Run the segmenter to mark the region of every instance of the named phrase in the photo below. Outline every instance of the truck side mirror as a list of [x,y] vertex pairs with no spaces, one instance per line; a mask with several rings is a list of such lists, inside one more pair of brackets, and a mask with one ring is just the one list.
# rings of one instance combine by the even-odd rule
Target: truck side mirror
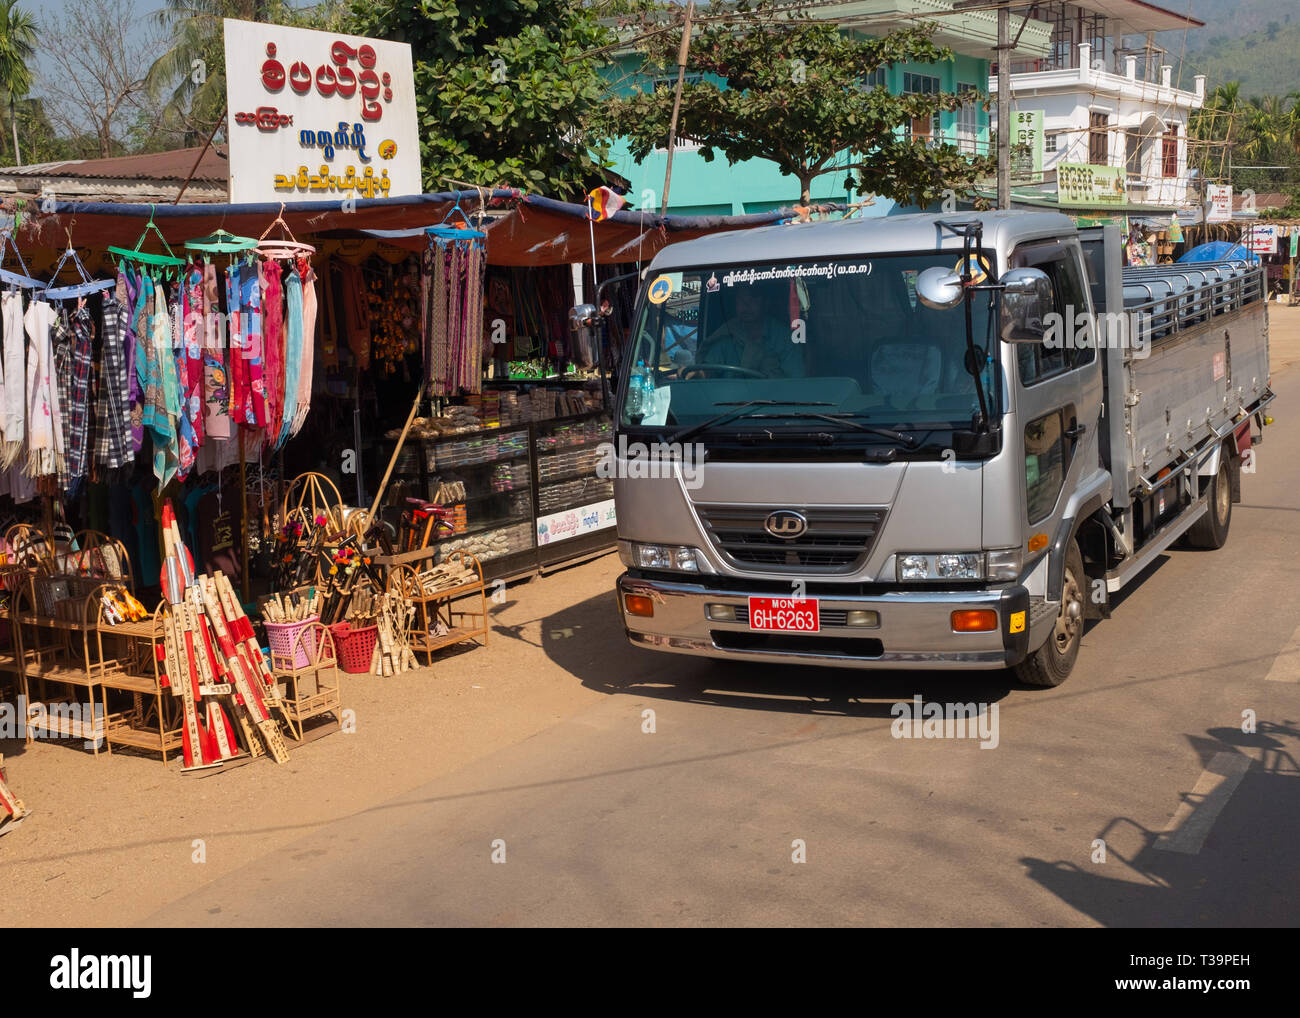
[[1001,337],[1005,343],[1042,343],[1045,335],[1044,319],[1053,311],[1053,291],[1050,279],[1042,270],[1034,268],[1016,268],[1005,273],[999,281],[1002,291]]
[[917,276],[915,286],[917,295],[922,304],[934,310],[946,310],[957,306],[962,301],[963,293],[960,275],[953,270],[938,265],[924,270]]
[[576,331],[585,328],[593,328],[599,324],[601,316],[595,305],[591,304],[582,304],[570,308],[569,323],[571,330]]

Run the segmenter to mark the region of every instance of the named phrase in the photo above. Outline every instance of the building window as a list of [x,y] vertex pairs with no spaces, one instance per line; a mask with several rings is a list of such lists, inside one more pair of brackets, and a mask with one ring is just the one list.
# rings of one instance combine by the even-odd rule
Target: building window
[[[661,86],[675,90],[678,76],[674,73],[653,77],[650,82],[650,92]],[[704,75],[700,72],[686,72],[683,76],[683,85],[699,85],[704,79]]]
[[[941,91],[939,77],[909,72],[904,72],[903,93],[908,94],[937,94]],[[935,139],[940,133],[939,115],[937,113],[929,117],[915,117],[911,119],[908,134],[909,138],[931,140]]]
[[1105,113],[1090,112],[1089,119],[1089,154],[1088,163],[1095,165],[1108,165],[1109,161],[1108,148],[1108,139],[1109,117]]
[[861,77],[862,87],[867,90],[877,87],[888,87],[887,75],[887,71],[886,67],[882,66]]
[[1125,133],[1126,143],[1126,174],[1131,177],[1137,177],[1142,175],[1141,154],[1142,136],[1139,130],[1130,130]]
[[956,128],[958,148],[964,152],[973,154],[976,150],[978,133],[978,92],[974,84],[958,82],[956,91],[963,101],[957,112]]
[[936,76],[925,75],[911,72],[904,72],[904,93],[935,94],[940,93],[940,79]]
[[1045,134],[1045,145],[1044,143],[1045,152],[1052,153],[1057,152],[1058,134],[1054,133]]
[[1169,122],[1166,126],[1166,131],[1162,139],[1162,176],[1166,178],[1173,178],[1178,176],[1178,150],[1179,124]]

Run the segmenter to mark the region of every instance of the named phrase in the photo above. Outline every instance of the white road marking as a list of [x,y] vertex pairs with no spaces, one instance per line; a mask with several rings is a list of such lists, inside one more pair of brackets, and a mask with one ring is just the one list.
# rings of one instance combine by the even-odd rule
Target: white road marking
[[1285,682],[1294,683],[1300,682],[1300,626],[1298,626],[1288,642],[1277,655],[1265,679],[1267,681]]
[[1193,855],[1199,853],[1214,823],[1253,762],[1249,757],[1236,753],[1222,752],[1215,755],[1162,834],[1157,838],[1153,847],[1157,849]]

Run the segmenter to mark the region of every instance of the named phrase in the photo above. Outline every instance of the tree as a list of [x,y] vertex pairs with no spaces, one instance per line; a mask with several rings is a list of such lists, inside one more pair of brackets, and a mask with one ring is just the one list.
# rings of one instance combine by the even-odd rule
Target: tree
[[225,97],[223,19],[228,18],[317,29],[341,28],[346,0],[324,0],[311,8],[299,9],[282,0],[165,0],[163,7],[152,14],[152,23],[166,35],[167,46],[149,67],[146,80],[151,98],[162,101],[160,115],[199,140],[198,144],[224,123]]
[[28,93],[32,84],[32,73],[30,65],[35,55],[36,32],[34,18],[27,12],[19,9],[16,0],[0,0],[0,88],[7,96],[10,125],[12,129],[16,164],[22,166],[18,135],[17,101]]
[[590,124],[607,91],[599,72],[602,58],[583,55],[613,41],[612,33],[599,23],[597,7],[578,0],[488,0],[470,5],[453,0],[423,0],[418,5],[398,0],[355,0],[347,29],[354,34],[403,41],[412,46],[425,183],[429,190],[446,190],[446,177],[485,185],[518,186],[563,197],[575,197],[598,180],[605,151],[604,140],[591,134]]
[[[152,55],[159,47],[157,35],[135,17],[132,0],[69,0],[64,17],[52,17],[42,26],[41,39],[52,71],[39,76],[50,121],[66,136],[90,132],[97,140],[100,158],[107,158],[123,151],[122,136],[130,120],[146,103],[145,75]],[[112,26],[110,30],[98,31],[92,26]]]
[[[800,13],[742,0],[727,19],[706,20],[690,42],[689,68],[703,77],[683,88],[678,134],[700,144],[700,156],[710,162],[718,151],[732,164],[754,158],[768,159],[799,181],[801,201],[810,202],[812,182],[824,174],[846,172],[848,189],[884,196],[903,204],[927,205],[949,188],[962,192],[995,169],[993,159],[963,155],[953,146],[933,143],[928,126],[939,112],[956,110],[964,99],[951,93],[893,95],[884,87],[866,85],[875,71],[902,61],[929,64],[948,59],[952,52],[932,43],[933,25],[907,29],[879,38],[864,38]],[[633,157],[641,159],[666,143],[673,103],[673,86],[664,85],[613,100],[608,111],[608,131],[627,138]],[[640,45],[650,75],[675,67],[681,34],[679,29],[647,36]],[[681,22],[680,8],[671,10],[669,21]]]

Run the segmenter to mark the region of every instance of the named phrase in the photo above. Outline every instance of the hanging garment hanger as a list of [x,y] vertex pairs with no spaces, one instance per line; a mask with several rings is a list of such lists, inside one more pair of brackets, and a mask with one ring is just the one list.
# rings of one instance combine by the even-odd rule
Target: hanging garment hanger
[[[31,277],[23,259],[10,229],[0,230],[0,281],[16,287],[36,289],[43,289],[46,284]],[[22,273],[14,272],[3,268],[2,263],[11,247]]]
[[[314,254],[316,250],[313,246],[299,242],[294,237],[288,225],[283,218],[283,213],[286,207],[282,201],[279,214],[258,239],[256,250],[257,254],[274,260],[291,258],[299,254]],[[281,227],[283,235],[279,240],[267,240],[266,238],[277,225]]]
[[[114,246],[106,247],[108,252],[119,255],[125,260],[134,261],[143,265],[177,268],[186,265],[186,260],[175,255],[154,220],[154,206],[150,205],[151,211],[149,220],[133,250]],[[165,255],[148,253],[140,250],[151,229],[167,252]]]
[[[71,228],[75,223],[75,218],[65,230],[68,245],[51,275],[49,284],[46,284],[40,295],[44,300],[61,300],[73,298],[79,298],[114,287],[116,283],[116,279],[92,280],[73,246],[71,238]],[[70,286],[58,287],[53,286],[65,264],[70,258],[82,282]]]
[[205,237],[193,239],[184,243],[184,248],[207,253],[232,253],[255,249],[258,245],[258,240],[234,235],[223,229],[219,229]]
[[[468,217],[461,207],[459,193],[454,206],[446,214],[441,224],[426,229],[426,234],[436,238],[455,240],[466,240],[486,238],[487,234],[472,227]],[[464,226],[460,227],[455,226],[451,221],[451,217],[458,213]]]

